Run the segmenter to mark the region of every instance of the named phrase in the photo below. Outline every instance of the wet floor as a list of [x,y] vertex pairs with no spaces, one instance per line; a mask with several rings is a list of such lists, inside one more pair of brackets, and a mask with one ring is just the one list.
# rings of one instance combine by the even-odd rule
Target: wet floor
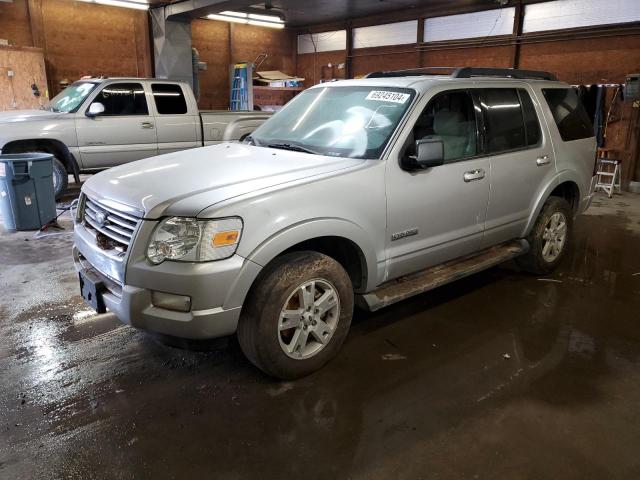
[[352,331],[338,358],[316,374],[296,382],[275,382],[247,364],[233,338],[182,350],[121,324],[110,315],[94,316],[80,301],[70,256],[69,220],[61,220],[68,232],[38,239],[32,233],[0,234],[0,472],[1,479],[121,479],[160,478],[277,479],[297,477],[325,479],[539,479],[640,478],[640,197],[627,194],[609,199],[600,196],[589,214],[578,218],[571,252],[555,274],[541,278],[520,273],[509,263],[372,314],[357,311]]

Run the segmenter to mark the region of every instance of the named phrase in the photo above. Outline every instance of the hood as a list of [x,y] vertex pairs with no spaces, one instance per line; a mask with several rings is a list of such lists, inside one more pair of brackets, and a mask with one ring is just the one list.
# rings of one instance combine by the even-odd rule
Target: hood
[[0,123],[12,123],[39,120],[45,120],[58,118],[61,115],[65,115],[65,113],[57,113],[46,110],[17,110],[13,111],[0,112]]
[[231,198],[286,183],[328,173],[362,164],[364,160],[315,155],[260,147],[236,143],[225,143],[212,146],[168,154],[134,162],[107,170],[92,177],[85,183],[83,190],[91,196],[125,204],[144,213],[145,218],[153,219],[165,215],[194,216],[207,207]]

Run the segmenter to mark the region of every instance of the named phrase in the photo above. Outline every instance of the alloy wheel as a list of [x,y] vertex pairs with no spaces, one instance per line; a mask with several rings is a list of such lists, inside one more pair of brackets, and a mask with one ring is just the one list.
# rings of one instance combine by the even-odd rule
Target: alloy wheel
[[278,325],[278,336],[280,345],[285,354],[294,359],[304,359],[312,357],[322,350],[330,341],[337,326],[340,314],[340,303],[337,290],[329,281],[322,279],[313,279],[301,284],[292,291],[282,308]]
[[542,256],[546,263],[553,263],[561,254],[567,237],[567,221],[565,215],[560,212],[555,212],[550,218],[544,230],[543,237],[543,241]]

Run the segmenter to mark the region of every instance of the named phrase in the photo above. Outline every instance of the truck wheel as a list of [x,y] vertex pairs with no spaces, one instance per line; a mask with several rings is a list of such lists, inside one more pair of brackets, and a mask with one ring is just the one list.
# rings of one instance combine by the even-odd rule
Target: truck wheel
[[66,168],[58,159],[54,157],[53,160],[53,179],[54,193],[56,200],[60,198],[67,189],[68,185],[68,174]]
[[527,238],[530,246],[530,251],[517,259],[518,264],[526,271],[536,274],[545,274],[551,272],[560,262],[565,253],[572,233],[573,217],[571,208],[567,201],[558,197],[550,197],[543,207],[530,234]]
[[350,278],[340,264],[330,257],[316,252],[304,251],[284,255],[265,268],[246,301],[238,327],[238,339],[243,352],[252,363],[269,375],[283,379],[295,379],[309,374],[319,369],[337,354],[349,331],[353,312],[353,291]]

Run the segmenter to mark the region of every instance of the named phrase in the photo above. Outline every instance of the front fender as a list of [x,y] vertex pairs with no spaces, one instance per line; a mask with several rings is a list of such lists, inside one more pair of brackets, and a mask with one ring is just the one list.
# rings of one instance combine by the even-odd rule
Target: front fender
[[[355,223],[339,218],[316,218],[288,226],[274,234],[260,244],[248,255],[247,259],[260,265],[264,266],[284,251],[302,242],[322,237],[341,237],[351,241],[361,250],[365,263],[363,270],[366,274],[366,289],[369,290],[375,287],[380,272],[375,251],[370,241],[367,232]],[[379,267],[383,269],[383,264]]]
[[535,207],[530,214],[525,228],[522,237],[526,237],[532,230],[537,218],[541,211],[545,203],[555,188],[562,183],[570,181],[576,184],[579,190],[579,198],[582,199],[583,193],[580,180],[577,174],[569,170],[564,170],[556,174],[540,192],[539,196],[536,200]]

